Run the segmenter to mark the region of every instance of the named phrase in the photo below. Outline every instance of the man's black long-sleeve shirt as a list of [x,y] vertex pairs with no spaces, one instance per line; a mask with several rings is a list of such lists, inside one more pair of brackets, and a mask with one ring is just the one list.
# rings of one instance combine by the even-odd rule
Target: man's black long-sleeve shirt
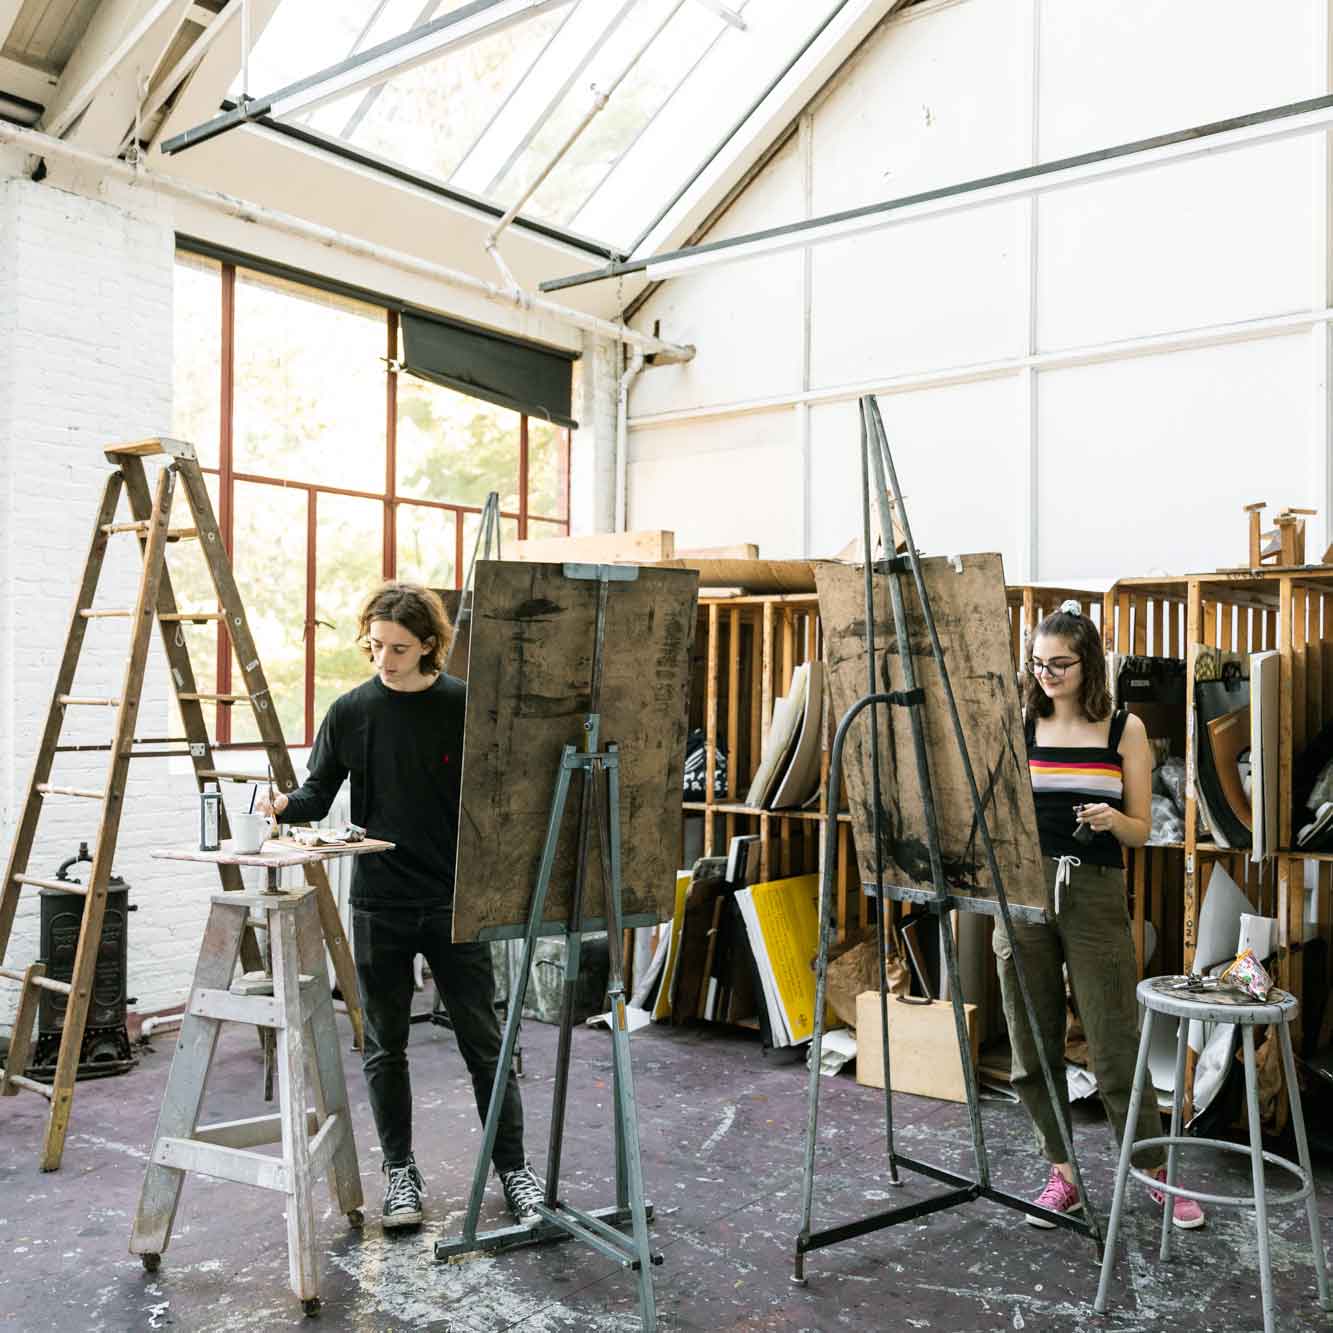
[[351,780],[351,820],[367,830],[368,836],[395,842],[395,851],[353,857],[352,904],[364,908],[447,906],[453,901],[466,689],[461,681],[441,674],[426,690],[412,692],[390,690],[376,676],[338,698],[329,709],[316,738],[305,783],[290,795],[281,819],[290,823],[318,820],[326,814],[348,774]]

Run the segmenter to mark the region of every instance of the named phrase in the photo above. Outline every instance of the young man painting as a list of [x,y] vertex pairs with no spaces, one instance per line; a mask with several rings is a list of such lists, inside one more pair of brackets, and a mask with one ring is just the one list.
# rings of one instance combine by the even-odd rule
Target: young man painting
[[[466,686],[441,670],[449,632],[441,602],[429,589],[406,583],[387,583],[369,598],[360,615],[358,636],[375,668],[374,676],[334,701],[321,725],[302,787],[272,799],[268,812],[292,824],[324,817],[345,779],[351,775],[351,818],[371,835],[397,844],[393,852],[355,858],[351,891],[352,937],[365,1020],[364,1069],[387,1179],[381,1220],[387,1230],[421,1223],[424,1184],[413,1154],[411,1092],[407,1053],[415,955],[424,955],[447,1007],[459,1047],[472,1079],[478,1112],[484,1119],[498,1066],[502,1038],[496,1016],[489,944],[451,942]],[[521,1223],[534,1220],[543,1189],[525,1159],[521,1096],[512,1077],[508,1083],[493,1158],[511,1214]]]

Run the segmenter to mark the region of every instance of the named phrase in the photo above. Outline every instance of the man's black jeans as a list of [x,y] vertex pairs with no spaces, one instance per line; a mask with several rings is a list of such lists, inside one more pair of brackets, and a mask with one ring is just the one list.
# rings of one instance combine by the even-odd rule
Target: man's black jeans
[[[499,1061],[501,1034],[494,1006],[494,981],[489,944],[451,942],[452,912],[448,909],[352,908],[353,943],[365,1021],[363,1061],[369,1097],[386,1165],[402,1164],[412,1152],[412,1106],[407,1054],[413,984],[413,961],[418,952],[425,957],[449,1012],[458,1046],[472,1079],[478,1111],[484,1122]],[[492,1159],[497,1171],[508,1171],[525,1164],[521,1097],[513,1077],[509,1078]]]

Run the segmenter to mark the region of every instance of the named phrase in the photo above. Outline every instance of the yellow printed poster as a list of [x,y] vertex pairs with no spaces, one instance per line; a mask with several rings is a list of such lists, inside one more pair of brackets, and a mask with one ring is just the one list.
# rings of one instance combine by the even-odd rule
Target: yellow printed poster
[[753,886],[749,891],[755,915],[762,937],[764,958],[774,991],[783,1011],[783,1023],[794,1045],[812,1037],[816,985],[815,966],[818,950],[818,905],[820,880],[817,874],[811,874]]

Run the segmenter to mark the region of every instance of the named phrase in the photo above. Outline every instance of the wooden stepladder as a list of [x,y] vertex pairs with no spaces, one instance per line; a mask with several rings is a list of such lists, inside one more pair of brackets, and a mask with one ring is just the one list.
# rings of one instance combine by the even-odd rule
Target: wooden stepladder
[[[107,477],[29,786],[0,889],[0,961],[4,961],[22,888],[49,887],[85,895],[84,913],[70,982],[49,979],[41,962],[23,968],[0,967],[0,977],[21,983],[16,1022],[0,1086],[0,1095],[11,1096],[21,1089],[35,1092],[52,1102],[40,1162],[42,1170],[56,1170],[61,1162],[102,933],[108,887],[122,815],[130,760],[160,756],[135,735],[150,637],[154,620],[158,623],[198,785],[208,781],[268,782],[268,776],[218,770],[202,705],[248,702],[253,710],[275,784],[284,792],[296,788],[295,774],[194,449],[184,441],[162,438],[115,446],[105,452],[114,469]],[[101,810],[89,877],[82,887],[36,878],[27,869],[45,800],[55,797],[95,802]],[[71,692],[89,621],[120,618],[130,621],[131,633],[120,694],[114,698],[74,696]],[[244,693],[222,695],[199,692],[182,630],[185,625],[224,622],[246,688]],[[323,931],[359,1047],[362,1023],[354,965],[323,865],[315,861],[304,866],[306,881],[313,889]],[[94,605],[108,542],[117,534],[134,534],[139,541],[144,566],[134,607],[106,609]],[[219,603],[216,610],[178,609],[166,560],[168,542],[199,540]],[[45,987],[68,997],[54,1081],[48,1085],[25,1076],[39,991]],[[113,738],[103,746],[61,746],[60,739],[68,710],[86,706],[114,709]],[[104,749],[108,755],[104,787],[92,789],[52,783],[52,770],[58,753]],[[177,484],[183,486],[194,525],[188,529],[168,527]],[[223,889],[236,892],[245,888],[238,866],[218,865]],[[247,971],[263,966],[252,934],[246,934],[241,955]],[[151,489],[143,459],[153,455],[168,458]],[[122,491],[127,495],[132,521],[116,522]],[[221,833],[230,836],[224,807]]]
[[[165,1093],[129,1247],[155,1273],[170,1239],[186,1171],[275,1191],[284,1197],[291,1287],[310,1315],[319,1309],[313,1185],[326,1172],[335,1204],[354,1227],[361,1227],[363,1195],[318,917],[310,887],[291,893],[249,893],[215,895]],[[222,1022],[253,1023],[276,1032],[279,1113],[198,1126],[206,1081]],[[267,918],[272,957],[271,993],[252,993],[233,976],[251,908]],[[279,1141],[283,1147],[280,1158],[252,1150]],[[307,1107],[307,1084],[313,1087],[315,1107]]]

